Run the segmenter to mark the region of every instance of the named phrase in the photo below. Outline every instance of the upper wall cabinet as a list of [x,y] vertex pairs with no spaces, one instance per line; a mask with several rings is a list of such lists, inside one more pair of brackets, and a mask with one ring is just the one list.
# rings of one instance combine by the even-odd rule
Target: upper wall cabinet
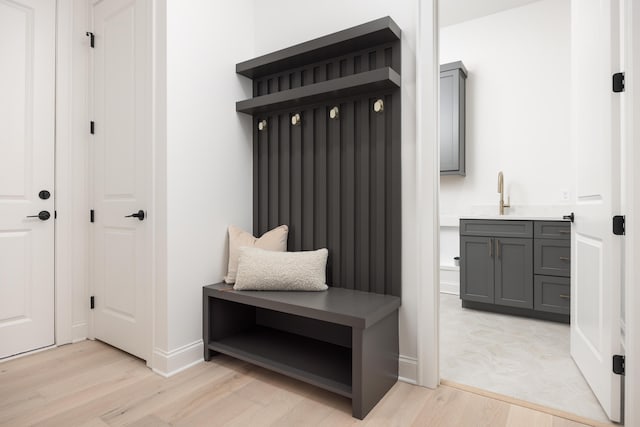
[[467,76],[467,70],[461,61],[440,65],[440,175],[465,175],[465,84]]

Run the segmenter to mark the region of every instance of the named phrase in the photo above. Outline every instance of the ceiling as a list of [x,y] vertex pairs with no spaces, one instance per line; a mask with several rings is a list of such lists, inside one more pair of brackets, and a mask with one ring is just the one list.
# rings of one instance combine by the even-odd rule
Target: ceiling
[[519,7],[540,0],[438,0],[440,27],[452,25],[489,15],[509,9]]

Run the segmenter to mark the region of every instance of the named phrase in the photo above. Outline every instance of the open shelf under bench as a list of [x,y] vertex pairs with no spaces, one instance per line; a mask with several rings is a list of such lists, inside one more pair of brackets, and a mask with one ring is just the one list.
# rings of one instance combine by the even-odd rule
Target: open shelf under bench
[[216,353],[223,353],[314,385],[352,399],[353,416],[362,420],[398,379],[398,312],[400,297],[336,288],[320,292],[236,291],[227,284],[216,284],[203,287],[203,338],[205,345],[204,358],[209,361]]
[[312,384],[347,397],[351,398],[351,349],[303,336],[262,326],[256,326],[246,331],[217,341],[210,342],[209,349],[235,357]]

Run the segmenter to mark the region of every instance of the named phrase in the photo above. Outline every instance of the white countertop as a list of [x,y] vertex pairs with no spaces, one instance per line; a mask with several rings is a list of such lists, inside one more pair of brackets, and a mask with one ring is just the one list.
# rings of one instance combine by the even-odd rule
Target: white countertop
[[460,219],[468,219],[491,220],[517,220],[540,221],[569,221],[564,219],[560,216],[530,216],[508,215],[471,215],[467,216],[461,216]]

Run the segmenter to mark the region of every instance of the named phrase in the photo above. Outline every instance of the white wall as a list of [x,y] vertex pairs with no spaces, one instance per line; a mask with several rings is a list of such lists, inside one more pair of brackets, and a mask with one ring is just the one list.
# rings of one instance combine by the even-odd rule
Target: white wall
[[249,0],[238,0],[223,3],[204,0],[192,0],[187,4],[173,0],[166,3],[166,287],[166,302],[163,295],[156,296],[161,312],[166,307],[166,338],[159,329],[154,352],[154,369],[166,374],[202,359],[201,326],[202,286],[221,281],[226,271],[227,247],[226,229],[230,223],[251,230],[252,206],[251,122],[249,117],[235,113],[235,102],[251,96],[251,83],[235,74],[235,64],[253,56],[253,3]]
[[385,16],[390,16],[402,29],[402,182],[403,273],[402,306],[400,312],[400,351],[401,357],[400,376],[411,381],[416,379],[417,332],[416,237],[415,199],[416,113],[416,82],[415,69],[417,2],[413,0],[405,0],[392,2],[383,0],[355,0],[351,1],[331,0],[301,3],[297,1],[287,0],[273,0],[268,2],[255,0],[255,56],[260,55],[311,39],[354,26]]
[[440,210],[441,216],[441,265],[451,266],[459,251],[457,222],[461,215],[485,214],[494,215],[498,214],[497,173],[503,170],[505,178],[505,198],[510,194],[512,207],[506,213],[547,216],[559,216],[569,211],[574,179],[569,136],[570,0],[543,0],[478,19],[442,28],[440,32],[440,64],[462,60],[468,70],[466,90],[466,176],[441,176]]

